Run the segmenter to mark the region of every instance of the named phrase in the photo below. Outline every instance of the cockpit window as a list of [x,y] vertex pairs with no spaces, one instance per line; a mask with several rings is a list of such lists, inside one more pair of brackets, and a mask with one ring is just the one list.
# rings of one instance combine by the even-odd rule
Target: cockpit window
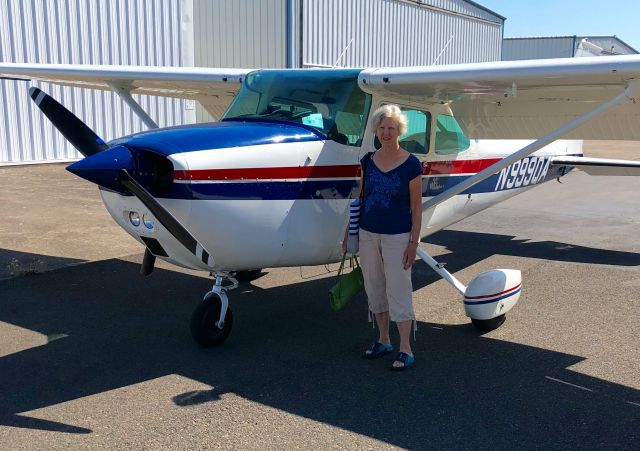
[[253,118],[298,123],[315,128],[328,138],[340,143],[355,146],[361,145],[371,101],[371,97],[360,89],[357,84],[358,70],[333,70],[310,69],[306,70],[289,70],[285,71],[265,70],[250,73],[246,78],[236,98],[224,116],[222,120]]

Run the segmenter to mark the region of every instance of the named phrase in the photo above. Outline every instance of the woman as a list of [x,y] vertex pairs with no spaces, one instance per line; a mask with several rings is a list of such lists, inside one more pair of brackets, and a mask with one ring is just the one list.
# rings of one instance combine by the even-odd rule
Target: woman
[[[416,251],[420,237],[421,221],[422,165],[416,157],[400,147],[399,138],[407,129],[407,120],[397,105],[384,105],[374,112],[372,120],[375,135],[383,146],[371,156],[365,156],[361,162],[364,167],[360,187],[364,178],[364,197],[360,215],[359,252],[370,311],[375,315],[379,333],[378,340],[366,350],[363,356],[368,359],[376,359],[392,352],[389,333],[389,320],[396,322],[400,338],[399,352],[391,368],[395,370],[403,370],[411,366],[415,360],[410,343],[411,328],[415,317],[412,299],[411,267],[416,257]],[[343,249],[346,249],[346,238],[343,242]]]

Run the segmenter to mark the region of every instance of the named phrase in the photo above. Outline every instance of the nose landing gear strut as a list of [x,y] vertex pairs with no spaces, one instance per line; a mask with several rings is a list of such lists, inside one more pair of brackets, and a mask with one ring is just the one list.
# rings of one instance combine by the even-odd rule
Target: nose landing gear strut
[[[221,272],[212,274],[215,278],[215,282],[212,290],[205,294],[203,300],[194,311],[191,318],[191,332],[193,337],[198,343],[204,347],[210,347],[217,346],[223,343],[229,335],[233,324],[233,316],[229,304],[226,291],[237,288],[239,283],[235,278],[225,272]],[[225,280],[228,284],[224,285]]]

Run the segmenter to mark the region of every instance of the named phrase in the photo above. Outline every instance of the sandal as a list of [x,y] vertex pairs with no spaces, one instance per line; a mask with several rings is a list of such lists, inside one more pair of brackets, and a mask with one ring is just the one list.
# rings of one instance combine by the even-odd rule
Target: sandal
[[364,351],[362,357],[366,359],[376,359],[388,354],[392,352],[393,349],[391,344],[383,344],[379,342],[376,342]]
[[406,369],[410,367],[414,364],[415,360],[414,356],[403,352],[399,352],[396,357],[395,361],[392,363],[399,362],[403,363],[403,366],[391,366],[391,370],[396,371],[401,371]]

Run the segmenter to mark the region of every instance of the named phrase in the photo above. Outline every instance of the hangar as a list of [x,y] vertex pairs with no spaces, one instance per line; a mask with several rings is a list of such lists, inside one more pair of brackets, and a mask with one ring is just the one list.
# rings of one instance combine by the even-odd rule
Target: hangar
[[[500,59],[505,18],[475,2],[463,0],[113,0],[94,1],[74,0],[58,2],[0,0],[0,61],[66,64],[231,67],[249,68],[406,66],[494,61]],[[0,96],[3,100],[0,120],[0,165],[69,161],[81,157],[42,116],[26,96],[29,83],[0,79]],[[109,139],[143,130],[145,126],[115,94],[48,85],[42,87],[71,110],[102,136]],[[211,120],[211,116],[200,106],[186,100],[133,96],[161,127]]]

